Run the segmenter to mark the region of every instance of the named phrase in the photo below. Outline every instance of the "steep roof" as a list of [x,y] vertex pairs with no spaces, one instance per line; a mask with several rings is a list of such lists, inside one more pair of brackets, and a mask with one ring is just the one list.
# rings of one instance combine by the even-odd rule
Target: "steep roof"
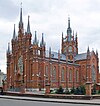
[[[58,59],[58,53],[56,52],[51,51],[51,58]],[[66,60],[66,56],[64,54],[60,54],[60,59],[62,60]],[[46,57],[49,57],[49,51],[47,49],[46,53]]]
[[87,53],[83,53],[81,54],[77,54],[75,57],[75,61],[81,60],[85,60],[87,57]]

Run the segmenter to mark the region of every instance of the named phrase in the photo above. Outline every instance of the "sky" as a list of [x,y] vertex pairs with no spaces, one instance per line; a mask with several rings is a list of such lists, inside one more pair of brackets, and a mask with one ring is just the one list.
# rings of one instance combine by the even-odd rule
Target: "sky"
[[40,43],[42,37],[42,33],[44,33],[44,37],[46,44],[46,49],[50,49],[48,48],[51,47],[52,51],[56,51],[61,50],[61,35],[63,31],[65,37],[66,35],[66,34],[68,23],[68,16],[70,17],[71,27],[75,34],[77,32],[78,37],[78,41],[79,53],[83,53],[87,51],[88,45],[90,49],[90,51],[94,50],[94,51],[98,50],[99,56],[100,58],[100,46],[99,48],[100,42],[100,0],[0,0],[0,68],[5,74],[6,72],[6,54],[8,43],[10,42],[11,45],[11,40],[13,35],[14,23],[16,26],[16,36],[18,33],[19,13],[20,13],[21,1],[22,3],[23,13],[24,31],[25,31],[27,27],[28,15],[30,16],[30,23],[32,35],[32,41],[34,38],[34,32],[37,31],[37,36]]

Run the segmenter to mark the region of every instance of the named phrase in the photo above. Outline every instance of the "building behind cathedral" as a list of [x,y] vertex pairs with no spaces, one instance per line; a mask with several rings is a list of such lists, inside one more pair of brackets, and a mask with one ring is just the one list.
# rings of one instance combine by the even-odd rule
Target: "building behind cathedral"
[[43,34],[42,32],[41,41],[39,44],[37,37],[37,33],[36,30],[34,36],[33,34],[34,39],[32,42],[32,34],[30,29],[30,25],[29,16],[28,17],[27,31],[25,33],[24,30],[24,25],[22,17],[22,7],[20,10],[20,15],[19,26],[18,35],[16,36],[15,28],[15,24],[14,27],[13,36],[11,42],[12,45],[10,49],[10,45],[8,42],[7,57],[7,89],[20,89],[23,83],[24,83],[26,89],[38,90],[40,88],[45,90],[47,82],[50,84],[50,89],[60,88],[58,87],[61,86],[64,88],[69,87],[67,88],[77,87],[81,85],[83,85],[88,81],[92,82],[93,83],[99,83],[100,81],[99,67],[99,63],[98,52],[90,51],[88,46],[86,53],[83,53],[79,54],[78,51],[78,38],[77,33],[72,33],[72,30],[70,24],[70,18],[68,18],[68,26],[66,34],[66,36],[62,34],[62,38],[61,51],[55,52],[50,48],[48,49],[50,50],[46,50],[46,43],[45,43]]

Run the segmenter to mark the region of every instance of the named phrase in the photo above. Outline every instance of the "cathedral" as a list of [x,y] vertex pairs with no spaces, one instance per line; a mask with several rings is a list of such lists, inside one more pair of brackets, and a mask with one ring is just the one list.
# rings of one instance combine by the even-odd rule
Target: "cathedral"
[[[70,19],[68,16],[68,27],[66,33],[66,35],[63,35],[63,31],[61,37],[62,35],[61,51],[55,52],[54,53],[50,46],[49,50],[46,49],[46,44],[44,40],[44,35],[42,32],[41,41],[39,44],[37,37],[37,33],[36,30],[33,36],[30,29],[30,24],[29,15],[28,17],[28,21],[26,33],[24,30],[24,27],[22,11],[22,6],[20,9],[20,16],[18,34],[16,35],[15,26],[14,24],[14,28],[13,35],[11,41],[11,46],[10,48],[10,43],[8,43],[7,54],[6,52],[7,58],[7,89],[13,89],[17,90],[20,89],[23,84],[24,84],[26,90],[30,89],[31,90],[45,90],[47,82],[48,83],[50,84],[50,90],[58,88],[61,86],[64,88],[69,87],[67,88],[77,87],[83,85],[87,82],[98,83],[100,82],[99,64],[98,51],[94,52],[94,50],[90,51],[88,46],[87,51],[84,53],[79,54],[78,51],[78,37],[76,32],[76,34],[72,33],[72,30],[70,24]],[[32,35],[34,39],[32,42]]]

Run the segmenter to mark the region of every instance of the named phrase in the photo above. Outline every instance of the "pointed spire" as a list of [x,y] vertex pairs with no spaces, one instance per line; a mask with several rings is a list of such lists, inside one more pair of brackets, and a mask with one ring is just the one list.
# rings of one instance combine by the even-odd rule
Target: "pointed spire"
[[37,32],[35,30],[35,42],[37,42]]
[[74,35],[74,29],[73,31],[73,37]]
[[62,33],[62,40],[63,38],[63,31]]
[[71,41],[72,35],[72,30],[70,26],[70,17],[68,15],[68,26],[67,31],[68,41]]
[[70,17],[68,15],[68,28],[70,28]]
[[49,47],[49,57],[51,57],[51,47]]
[[16,38],[15,26],[15,25],[14,23],[14,27],[13,36],[13,40],[17,39]]
[[37,32],[35,30],[35,37],[33,43],[34,45],[38,45],[37,36]]
[[20,14],[20,19],[19,24],[19,28],[23,28],[23,24],[22,17],[22,1],[21,3]]
[[9,55],[10,51],[10,43],[8,43],[8,48],[7,52]]
[[30,16],[28,16],[28,20],[27,29],[27,34],[30,34],[31,33],[30,28],[30,24],[29,20]]
[[51,55],[51,47],[49,47],[49,52]]
[[44,33],[42,33],[42,39],[40,44],[41,48],[43,46],[45,46],[44,37]]
[[96,49],[96,55],[98,58],[98,51]]
[[21,5],[20,16],[20,23],[22,23],[22,3],[21,1]]
[[88,45],[87,54],[87,59],[90,59],[90,52],[89,47]]
[[75,37],[76,43],[77,41],[77,33],[76,31]]
[[76,38],[77,36],[77,31],[76,33]]
[[58,61],[60,61],[60,50],[58,50]]
[[88,45],[87,53],[89,53],[90,52],[89,47]]

